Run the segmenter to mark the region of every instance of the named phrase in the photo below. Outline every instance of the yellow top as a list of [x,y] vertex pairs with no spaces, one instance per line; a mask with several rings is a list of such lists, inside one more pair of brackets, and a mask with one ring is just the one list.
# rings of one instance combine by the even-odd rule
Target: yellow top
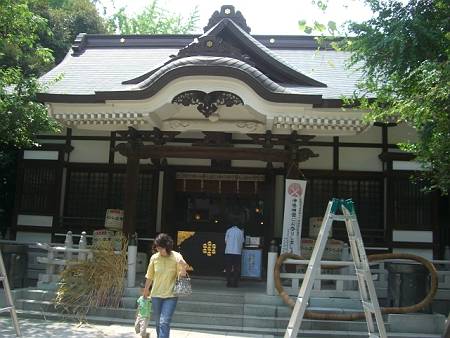
[[174,297],[173,290],[177,276],[181,269],[181,265],[177,263],[184,260],[181,254],[172,250],[170,256],[162,256],[160,253],[156,253],[151,256],[146,275],[146,279],[152,280],[152,287],[150,295],[152,297],[156,297],[165,298]]

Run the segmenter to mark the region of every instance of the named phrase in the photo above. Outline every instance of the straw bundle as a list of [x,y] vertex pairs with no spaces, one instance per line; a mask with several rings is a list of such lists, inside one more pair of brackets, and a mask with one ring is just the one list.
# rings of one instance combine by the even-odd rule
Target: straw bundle
[[96,307],[107,307],[116,308],[120,306],[120,302],[124,289],[124,279],[127,266],[127,240],[123,235],[120,239],[122,243],[120,251],[114,251],[114,241],[100,241],[93,246],[93,259],[87,261],[73,262],[62,272],[55,301],[55,308],[61,312],[74,315],[82,322],[85,318],[90,309]]

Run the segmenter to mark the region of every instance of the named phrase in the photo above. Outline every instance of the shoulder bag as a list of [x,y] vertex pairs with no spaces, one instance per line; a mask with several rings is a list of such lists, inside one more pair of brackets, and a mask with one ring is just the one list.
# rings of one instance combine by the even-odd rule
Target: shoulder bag
[[191,280],[188,274],[186,272],[186,276],[184,276],[178,275],[173,290],[174,296],[179,297],[183,297],[188,296],[192,294],[192,291]]

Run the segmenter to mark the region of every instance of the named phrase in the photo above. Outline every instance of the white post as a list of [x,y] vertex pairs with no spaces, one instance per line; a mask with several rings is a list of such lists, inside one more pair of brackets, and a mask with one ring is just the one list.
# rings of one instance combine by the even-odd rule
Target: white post
[[127,279],[127,283],[128,287],[134,287],[135,285],[136,273],[137,251],[137,246],[136,237],[137,236],[133,235],[129,243],[130,243],[128,247],[128,266]]
[[[72,232],[70,231],[68,231],[66,235],[65,242],[65,248],[73,249],[73,241]],[[72,252],[70,251],[66,251],[65,253],[65,257],[66,261],[72,260]]]
[[[87,244],[86,233],[84,230],[81,234],[80,241],[79,239],[79,244],[78,248],[81,249],[85,249],[87,248]],[[78,260],[81,261],[85,261],[87,257],[87,254],[84,252],[79,252],[78,255]]]
[[266,291],[267,295],[275,295],[274,270],[277,259],[277,255],[278,256],[277,252],[268,252],[267,274],[267,278]]
[[47,258],[48,258],[46,270],[47,276],[50,279],[44,282],[50,282],[51,277],[55,272],[55,267],[53,263],[54,263],[55,253],[52,247],[50,245],[48,248]]

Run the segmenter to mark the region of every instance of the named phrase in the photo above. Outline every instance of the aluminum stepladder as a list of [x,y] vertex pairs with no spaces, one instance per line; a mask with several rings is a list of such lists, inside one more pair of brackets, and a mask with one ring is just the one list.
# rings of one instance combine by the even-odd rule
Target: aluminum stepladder
[[16,310],[13,301],[9,284],[6,271],[5,265],[3,259],[1,249],[0,251],[0,280],[3,285],[3,290],[5,295],[6,307],[4,308],[0,308],[0,313],[5,312],[10,312],[11,317],[16,333],[17,337],[21,337],[21,334],[19,325]]
[[[326,245],[329,232],[333,221],[345,221],[351,252],[353,259],[361,297],[362,305],[367,324],[369,338],[387,338],[386,331],[368,262],[361,234],[352,200],[348,200],[332,199],[328,204],[324,218],[300,290],[284,337],[289,338],[297,337],[308,303],[313,285],[315,280]],[[340,210],[342,211],[342,215],[335,214]],[[378,329],[376,332],[374,323]]]

